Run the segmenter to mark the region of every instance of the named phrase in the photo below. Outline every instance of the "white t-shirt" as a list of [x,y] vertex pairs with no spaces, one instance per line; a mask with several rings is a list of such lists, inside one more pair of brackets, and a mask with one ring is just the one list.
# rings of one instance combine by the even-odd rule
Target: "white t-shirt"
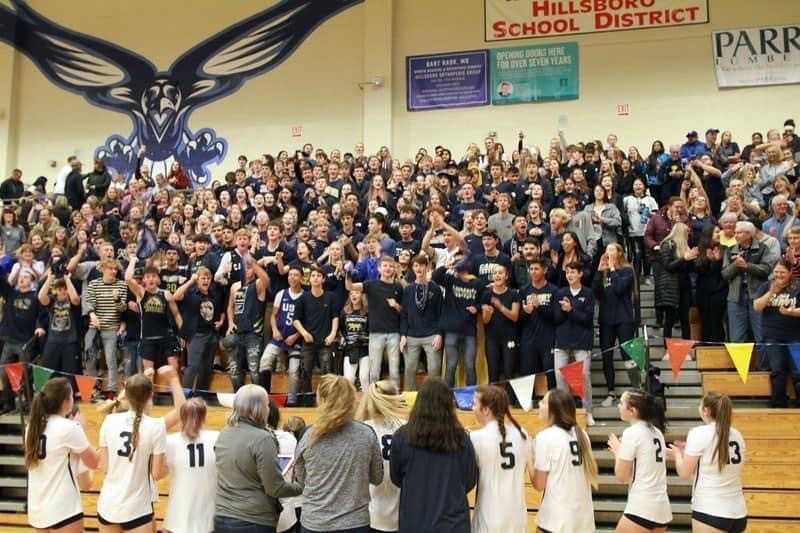
[[639,198],[634,195],[630,195],[625,197],[623,201],[624,207],[627,212],[629,224],[629,236],[643,236],[647,224],[649,220],[658,210],[657,202],[651,196],[646,196]]
[[692,510],[719,517],[736,519],[746,517],[747,510],[742,488],[741,478],[745,460],[745,442],[739,431],[731,426],[729,436],[729,461],[720,472],[715,454],[717,445],[716,425],[712,423],[692,429],[688,435],[685,451],[686,455],[700,458],[692,496]]
[[668,524],[673,519],[667,491],[666,456],[667,450],[662,432],[643,421],[638,421],[626,429],[622,434],[620,449],[616,458],[633,462],[633,479],[629,487],[628,498],[625,513],[634,515],[659,524]]
[[531,439],[527,439],[511,424],[505,424],[506,436],[504,443],[500,433],[498,422],[493,420],[480,430],[471,431],[469,435],[475,451],[479,472],[475,510],[472,520],[472,533],[527,533],[527,505],[525,495],[525,475],[526,465],[533,472],[533,453]]
[[568,432],[558,426],[551,426],[537,434],[534,445],[535,469],[549,474],[537,517],[538,527],[549,531],[563,533],[583,533],[595,530],[594,514],[591,487],[585,474],[578,448],[578,443],[574,427]]
[[191,441],[182,433],[173,433],[166,437],[166,459],[169,470],[170,482],[170,495],[164,525],[164,529],[177,533],[183,532],[206,533],[213,531],[213,523],[217,478],[214,448],[219,432],[202,430],[195,441]]
[[81,497],[77,480],[79,473],[79,455],[85,451],[90,445],[83,429],[79,423],[57,415],[50,415],[40,440],[40,459],[36,466],[28,470],[28,515],[31,525],[36,528],[45,529],[64,520],[82,513]]
[[390,449],[393,435],[399,427],[405,424],[405,419],[395,426],[391,426],[384,421],[368,420],[364,422],[375,431],[382,454],[384,465],[383,481],[377,486],[369,485],[370,499],[369,507],[371,528],[383,531],[397,531],[399,527],[399,507],[400,489],[391,482],[390,475]]
[[[153,489],[150,482],[150,463],[152,455],[163,455],[166,450],[166,430],[163,419],[143,415],[140,423],[138,445],[135,451],[132,450],[132,435],[135,412],[129,411],[108,415],[104,420],[99,431],[99,444],[101,448],[107,448],[108,460],[107,470],[97,503],[97,513],[110,523],[124,523],[141,517],[153,512]],[[129,460],[133,451],[133,461]]]

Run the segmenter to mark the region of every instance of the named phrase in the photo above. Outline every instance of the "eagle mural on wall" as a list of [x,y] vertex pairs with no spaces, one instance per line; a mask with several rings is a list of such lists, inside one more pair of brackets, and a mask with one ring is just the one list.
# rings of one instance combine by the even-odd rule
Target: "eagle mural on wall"
[[188,120],[193,110],[236,92],[250,78],[261,75],[282,63],[316,27],[329,18],[365,0],[284,0],[210,37],[182,55],[165,71],[159,71],[152,62],[138,54],[109,42],[61,26],[39,14],[22,0],[11,0],[14,10],[0,3],[0,39],[24,54],[57,86],[81,95],[91,104],[129,115],[134,125],[130,136],[112,135],[95,151],[95,157],[104,160],[109,167],[129,178],[135,173],[139,151],[144,147],[144,158],[153,168],[153,173],[166,172],[173,161],[178,161],[197,185],[206,185],[210,179],[209,167],[223,161],[227,151],[227,142],[208,127],[192,133],[188,128]]

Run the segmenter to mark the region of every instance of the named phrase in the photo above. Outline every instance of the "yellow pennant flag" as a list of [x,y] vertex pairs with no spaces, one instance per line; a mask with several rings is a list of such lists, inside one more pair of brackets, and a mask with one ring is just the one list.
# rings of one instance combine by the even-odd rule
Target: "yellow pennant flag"
[[739,375],[743,383],[747,382],[754,343],[725,343],[725,347],[732,360]]

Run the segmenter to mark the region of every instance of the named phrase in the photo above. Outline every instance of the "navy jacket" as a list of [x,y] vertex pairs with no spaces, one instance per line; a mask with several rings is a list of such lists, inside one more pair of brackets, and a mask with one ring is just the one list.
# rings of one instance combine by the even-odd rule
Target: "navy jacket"
[[403,289],[402,300],[401,324],[400,329],[401,335],[417,338],[421,338],[439,334],[439,322],[442,312],[444,298],[442,288],[434,282],[428,282],[427,301],[422,312],[417,306],[415,296],[415,283],[410,284]]
[[596,271],[594,276],[593,287],[594,295],[599,304],[599,323],[608,325],[631,324],[635,322],[632,299],[634,280],[632,268],[622,268],[610,273],[604,278],[602,272]]
[[[553,304],[554,316],[554,321],[556,325],[556,333],[555,348],[566,350],[591,350],[593,343],[594,298],[591,291],[583,286],[577,296],[573,296],[568,287],[563,287],[556,292]],[[564,297],[570,300],[572,307],[571,312],[563,312],[559,303]]]
[[438,323],[440,331],[448,333],[455,333],[466,336],[476,336],[476,315],[468,312],[466,308],[473,305],[478,310],[480,306],[479,300],[480,294],[485,285],[482,281],[477,278],[464,282],[457,276],[447,271],[446,267],[440,267],[434,271],[432,277],[433,281],[442,286],[446,291],[441,314]]

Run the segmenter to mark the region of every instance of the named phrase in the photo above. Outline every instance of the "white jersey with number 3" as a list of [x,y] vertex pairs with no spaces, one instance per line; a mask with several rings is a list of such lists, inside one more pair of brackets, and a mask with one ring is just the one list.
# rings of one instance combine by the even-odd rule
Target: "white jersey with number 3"
[[574,427],[568,431],[556,426],[552,426],[537,434],[535,441],[535,469],[548,474],[545,490],[537,517],[538,527],[554,533],[582,533],[595,531],[594,513],[590,483],[586,477]]
[[717,447],[716,425],[712,423],[694,428],[688,434],[685,451],[685,455],[699,458],[692,498],[692,510],[718,517],[735,519],[747,517],[746,501],[743,494],[741,478],[745,459],[745,442],[740,432],[731,426],[728,440],[729,461],[720,472],[715,454]]
[[[137,449],[133,450],[132,436],[135,412],[129,411],[108,415],[104,420],[100,429],[99,438],[99,447],[107,449],[108,465],[106,473],[97,503],[97,513],[106,520],[115,524],[127,522],[141,517],[153,512],[153,491],[150,481],[150,469],[151,455],[164,455],[166,447],[166,430],[163,419],[143,415],[140,422]],[[133,453],[133,461],[129,459]]]
[[406,422],[402,420],[395,426],[390,426],[383,421],[368,420],[364,422],[375,431],[381,451],[384,465],[384,479],[378,486],[369,485],[370,499],[369,507],[371,528],[381,531],[397,531],[399,527],[399,509],[400,489],[391,482],[390,475],[390,451],[393,433]]
[[531,440],[526,438],[511,424],[505,424],[506,437],[504,441],[500,433],[498,421],[492,421],[480,430],[471,431],[469,435],[475,451],[479,472],[475,509],[472,520],[472,533],[527,533],[527,506],[525,496],[525,476],[526,466],[532,467],[532,451]]
[[659,524],[668,524],[673,519],[667,491],[666,456],[666,448],[664,436],[660,430],[643,421],[637,421],[623,432],[617,458],[633,462],[633,479],[630,484],[625,512]]
[[207,533],[213,530],[213,519],[215,507],[216,482],[217,476],[214,448],[219,432],[202,430],[195,441],[191,441],[182,433],[173,433],[166,438],[166,459],[169,470],[170,486],[170,495],[163,529],[174,532],[184,532]]
[[31,525],[36,528],[45,529],[82,512],[81,497],[77,482],[79,460],[78,455],[84,452],[90,445],[83,429],[78,422],[56,415],[51,415],[39,440],[39,462],[28,471],[28,515]]

